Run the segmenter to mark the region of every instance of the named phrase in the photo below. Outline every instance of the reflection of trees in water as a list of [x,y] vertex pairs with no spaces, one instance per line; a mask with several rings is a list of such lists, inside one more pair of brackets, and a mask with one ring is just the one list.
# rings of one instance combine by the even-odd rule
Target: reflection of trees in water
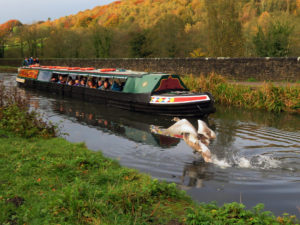
[[258,124],[259,126],[272,127],[283,130],[294,131],[299,130],[300,116],[295,114],[285,113],[284,112],[280,113],[273,113],[260,110],[243,109],[234,107],[217,106],[217,111],[213,117],[217,118],[221,120],[239,121],[244,122],[249,122]]
[[218,123],[216,130],[217,135],[217,139],[213,142],[213,154],[217,156],[219,159],[226,158],[229,156],[236,154],[237,150],[232,147],[233,143],[234,143],[237,130],[238,126],[238,122],[224,119],[222,120],[217,120],[216,123]]

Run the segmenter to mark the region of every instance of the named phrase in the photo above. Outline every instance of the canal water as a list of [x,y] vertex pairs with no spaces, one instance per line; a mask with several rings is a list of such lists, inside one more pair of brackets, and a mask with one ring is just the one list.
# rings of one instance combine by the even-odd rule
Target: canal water
[[[166,128],[173,124],[172,118],[160,116],[135,113],[73,99],[59,97],[54,94],[50,94],[29,90],[19,89],[31,99],[31,105],[42,113],[49,120],[60,124],[62,133],[68,133],[62,136],[72,142],[85,142],[87,147],[94,151],[102,151],[104,155],[117,160],[123,165],[151,175],[152,177],[175,183],[189,194],[195,201],[202,202],[216,201],[219,205],[234,201],[240,202],[250,208],[259,203],[265,203],[265,210],[270,210],[279,215],[286,212],[300,217],[300,116],[283,113],[276,114],[263,111],[249,110],[217,106],[217,112],[206,121],[216,133],[217,139],[212,142],[209,147],[213,155],[213,163],[205,163],[199,154],[195,153],[183,140],[171,137],[161,136],[150,132],[150,127],[154,125]],[[6,85],[15,85],[15,74],[0,74]],[[197,119],[189,119],[192,124],[197,128]]]

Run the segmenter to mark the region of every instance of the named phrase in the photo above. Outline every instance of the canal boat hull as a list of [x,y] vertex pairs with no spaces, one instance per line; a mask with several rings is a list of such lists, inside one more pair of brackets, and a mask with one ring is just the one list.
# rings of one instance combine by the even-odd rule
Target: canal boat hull
[[[123,109],[145,113],[175,116],[190,116],[205,117],[211,113],[215,113],[214,101],[210,93],[193,94],[189,92],[185,91],[180,92],[180,94],[152,93],[131,93],[119,91],[102,90],[56,83],[41,81],[37,79],[27,79],[19,75],[16,80],[18,84],[18,86],[43,91],[54,93],[59,95],[66,96],[73,98],[79,98],[86,101],[104,104],[108,106],[117,107]],[[194,99],[194,101],[186,101],[182,99]]]

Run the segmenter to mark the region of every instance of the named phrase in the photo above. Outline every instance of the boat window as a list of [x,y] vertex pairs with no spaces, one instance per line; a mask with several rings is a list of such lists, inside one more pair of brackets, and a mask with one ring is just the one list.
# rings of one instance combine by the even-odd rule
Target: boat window
[[50,71],[45,71],[41,70],[39,71],[38,80],[40,81],[44,81],[49,82],[51,78],[52,74],[52,72]]

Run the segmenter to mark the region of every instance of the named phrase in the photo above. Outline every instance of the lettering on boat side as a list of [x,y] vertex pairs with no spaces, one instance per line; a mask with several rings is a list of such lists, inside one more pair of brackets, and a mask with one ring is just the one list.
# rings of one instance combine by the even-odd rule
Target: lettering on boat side
[[25,83],[25,79],[22,79],[17,77],[16,80],[17,82],[21,83]]
[[155,104],[169,104],[184,103],[188,103],[205,101],[209,101],[210,99],[208,95],[202,95],[200,96],[184,96],[174,97],[156,96],[151,96],[151,98],[150,103]]
[[37,76],[39,72],[39,70],[33,70],[21,69],[18,74],[19,77],[29,78],[33,79],[37,79]]

